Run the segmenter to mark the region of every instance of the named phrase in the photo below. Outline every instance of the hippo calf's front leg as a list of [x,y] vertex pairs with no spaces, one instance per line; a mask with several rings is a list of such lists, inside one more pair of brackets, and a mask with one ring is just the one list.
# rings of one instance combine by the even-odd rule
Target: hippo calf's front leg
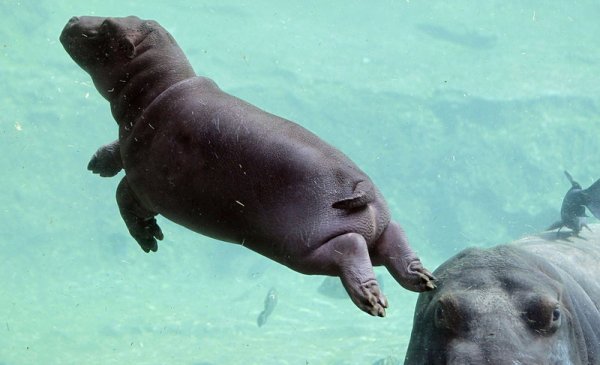
[[157,239],[161,241],[164,237],[160,227],[157,225],[155,217],[157,214],[143,207],[129,186],[125,176],[121,181],[117,189],[117,202],[122,217],[131,235],[138,243],[143,250],[147,253],[151,251],[157,252]]
[[120,152],[119,140],[116,140],[99,148],[92,157],[88,164],[87,169],[103,177],[110,177],[115,176],[123,167]]

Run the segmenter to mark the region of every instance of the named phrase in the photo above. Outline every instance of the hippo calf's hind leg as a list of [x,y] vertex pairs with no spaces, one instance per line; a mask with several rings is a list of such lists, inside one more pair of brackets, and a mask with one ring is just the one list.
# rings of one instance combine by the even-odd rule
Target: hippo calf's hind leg
[[145,252],[153,251],[157,252],[157,239],[162,240],[164,236],[155,219],[156,214],[150,211],[142,206],[129,186],[125,176],[121,181],[117,189],[117,201],[121,215],[131,235],[138,243]]
[[408,245],[408,241],[403,231],[398,224],[392,221],[388,225],[385,230],[372,249],[372,258],[375,265],[383,264],[400,285],[411,291],[421,292],[434,289],[436,287],[434,283],[435,279],[429,271],[425,269],[417,256]]
[[338,275],[353,302],[362,310],[372,315],[383,317],[387,306],[387,300],[380,290],[374,274],[365,239],[358,233],[347,233],[329,240],[300,262],[301,270],[309,274],[317,274]]

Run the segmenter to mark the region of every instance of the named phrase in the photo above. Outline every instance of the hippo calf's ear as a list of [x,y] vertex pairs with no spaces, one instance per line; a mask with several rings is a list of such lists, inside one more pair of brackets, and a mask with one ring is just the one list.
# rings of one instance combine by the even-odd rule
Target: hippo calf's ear
[[135,27],[127,24],[123,24],[123,22],[113,18],[106,18],[100,26],[100,31],[109,35],[109,36],[113,45],[110,47],[116,47],[117,54],[123,55],[130,59],[134,58],[136,54],[135,40],[139,35],[139,31],[136,30]]
[[562,314],[560,302],[557,300],[545,295],[533,294],[525,298],[523,316],[525,321],[529,327],[536,332],[542,334],[552,334],[559,328],[562,322]]
[[130,36],[125,36],[120,40],[119,44],[119,48],[127,58],[131,59],[135,58],[136,54],[136,50],[135,45],[133,41]]

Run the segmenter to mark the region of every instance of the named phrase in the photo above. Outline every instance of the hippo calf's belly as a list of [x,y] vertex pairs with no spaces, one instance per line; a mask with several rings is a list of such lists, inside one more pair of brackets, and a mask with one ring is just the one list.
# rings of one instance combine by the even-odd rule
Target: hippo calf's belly
[[[389,222],[389,212],[378,191],[374,189],[376,198],[368,206],[350,211],[332,208],[333,203],[353,194],[354,189],[359,182],[370,182],[369,178],[346,157],[311,133],[290,122],[262,111],[215,88],[206,89],[210,82],[202,77],[176,86],[150,106],[141,118],[146,122],[135,126],[126,142],[121,147],[128,181],[138,197],[156,212],[195,231],[223,240],[246,244],[253,249],[253,243],[285,241],[299,243],[299,248],[316,246],[335,236],[352,231],[362,235],[372,244]],[[177,110],[163,107],[177,103]]]
[[523,365],[569,365],[600,364],[600,249],[600,225],[591,225],[592,232],[583,233],[581,238],[575,236],[563,241],[555,232],[525,238],[509,244],[486,249],[467,249],[442,264],[434,273],[439,280],[438,291],[420,294],[415,311],[413,328],[405,362],[406,365],[468,364]]

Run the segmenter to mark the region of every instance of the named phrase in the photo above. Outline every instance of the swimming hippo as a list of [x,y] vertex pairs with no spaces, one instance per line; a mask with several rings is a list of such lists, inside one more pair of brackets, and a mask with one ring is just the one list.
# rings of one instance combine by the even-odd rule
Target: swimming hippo
[[464,250],[440,266],[434,273],[438,280],[438,290],[420,294],[417,302],[412,333],[404,365],[567,365],[600,364],[600,225],[590,225],[591,232],[583,231],[581,237],[573,236],[568,240],[558,239],[555,232],[547,232],[537,236],[527,237],[512,243],[487,249],[471,248]]
[[299,125],[266,112],[222,91],[212,80],[196,75],[185,55],[171,35],[155,21],[143,20],[133,16],[124,18],[74,17],[68,21],[60,37],[61,43],[74,61],[90,75],[98,91],[110,104],[112,113],[119,127],[119,139],[102,147],[91,158],[88,169],[102,176],[115,176],[122,168],[126,172],[117,189],[117,200],[120,212],[130,233],[145,252],[157,251],[157,241],[164,238],[155,218],[159,214],[196,232],[221,240],[243,245],[300,273],[339,276],[350,297],[359,308],[372,315],[384,316],[387,300],[380,290],[371,266],[383,264],[403,287],[417,292],[434,289],[434,278],[412,250],[400,225],[392,221],[386,201],[367,175],[342,153]]

